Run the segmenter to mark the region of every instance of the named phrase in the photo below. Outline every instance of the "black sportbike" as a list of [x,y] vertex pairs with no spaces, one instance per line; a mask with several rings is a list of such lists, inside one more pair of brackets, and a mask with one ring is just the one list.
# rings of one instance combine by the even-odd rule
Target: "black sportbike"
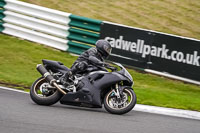
[[[127,70],[119,63],[114,63],[117,67],[111,66],[105,63],[105,67],[97,66],[96,65],[96,69],[91,70],[87,70],[84,74],[77,74],[73,76],[74,77],[69,79],[69,85],[65,86],[60,81],[60,77],[68,71],[70,70],[60,62],[48,60],[42,60],[43,64],[37,65],[37,69],[42,76],[35,81],[32,86],[30,92],[31,99],[36,103],[40,105],[50,105],[54,104],[59,101],[62,104],[78,106],[100,108],[104,105],[105,109],[109,112],[115,114],[123,114],[128,112],[132,110],[136,103],[136,96],[132,88],[131,88],[134,82],[131,76]],[[117,68],[120,69],[118,72]]]

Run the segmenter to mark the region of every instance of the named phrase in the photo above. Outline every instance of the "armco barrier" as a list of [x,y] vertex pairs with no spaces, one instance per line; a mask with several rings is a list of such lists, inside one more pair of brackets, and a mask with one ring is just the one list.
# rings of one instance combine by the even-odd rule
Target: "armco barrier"
[[101,21],[78,16],[63,12],[47,8],[31,4],[15,0],[1,0],[0,3],[0,29],[3,33],[23,38],[32,41],[47,45],[61,50],[68,51],[74,53],[79,54],[86,50],[96,43],[99,37],[99,33],[100,29]]
[[3,26],[3,22],[2,19],[6,16],[2,13],[4,12],[4,8],[3,8],[6,3],[4,1],[0,1],[0,30],[1,32],[4,28]]

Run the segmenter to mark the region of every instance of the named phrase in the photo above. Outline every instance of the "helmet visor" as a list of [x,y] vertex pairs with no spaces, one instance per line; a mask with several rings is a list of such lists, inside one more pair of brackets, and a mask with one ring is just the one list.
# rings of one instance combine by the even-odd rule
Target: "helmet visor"
[[104,49],[108,55],[110,55],[112,50],[112,47],[107,47],[109,46],[104,45]]

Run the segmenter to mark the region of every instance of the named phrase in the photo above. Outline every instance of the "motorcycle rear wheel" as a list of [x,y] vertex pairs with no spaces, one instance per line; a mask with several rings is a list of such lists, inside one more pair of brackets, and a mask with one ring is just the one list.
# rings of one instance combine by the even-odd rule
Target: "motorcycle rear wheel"
[[56,89],[52,89],[50,90],[46,89],[46,93],[45,95],[43,91],[40,91],[46,86],[44,85],[49,86],[49,83],[43,78],[45,77],[41,77],[37,79],[32,85],[30,90],[30,94],[31,98],[36,104],[41,105],[45,105],[47,106],[52,105],[59,101],[61,98],[63,94],[62,94],[55,88]]
[[[119,105],[119,104],[116,99],[117,99],[116,96],[111,96],[113,95],[113,91],[112,90],[107,93],[104,98],[104,106],[106,110],[110,113],[115,114],[124,114],[132,110],[134,107],[136,103],[136,95],[133,90],[132,88],[126,87],[128,88],[124,88],[123,92],[124,98],[125,96],[123,103],[124,104]],[[123,100],[122,98],[121,100]]]

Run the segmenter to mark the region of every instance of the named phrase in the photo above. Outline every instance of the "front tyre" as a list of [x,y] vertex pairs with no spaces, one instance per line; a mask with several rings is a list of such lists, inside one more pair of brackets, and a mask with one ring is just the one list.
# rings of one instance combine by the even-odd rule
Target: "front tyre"
[[136,103],[136,96],[132,88],[128,87],[127,87],[123,89],[123,93],[120,99],[115,96],[113,90],[110,91],[105,95],[104,100],[104,106],[107,111],[113,114],[124,114],[132,110]]
[[60,100],[62,96],[62,95],[56,88],[51,86],[43,77],[41,77],[35,81],[31,87],[30,92],[31,99],[37,104],[42,105],[46,105],[46,106],[54,104]]

